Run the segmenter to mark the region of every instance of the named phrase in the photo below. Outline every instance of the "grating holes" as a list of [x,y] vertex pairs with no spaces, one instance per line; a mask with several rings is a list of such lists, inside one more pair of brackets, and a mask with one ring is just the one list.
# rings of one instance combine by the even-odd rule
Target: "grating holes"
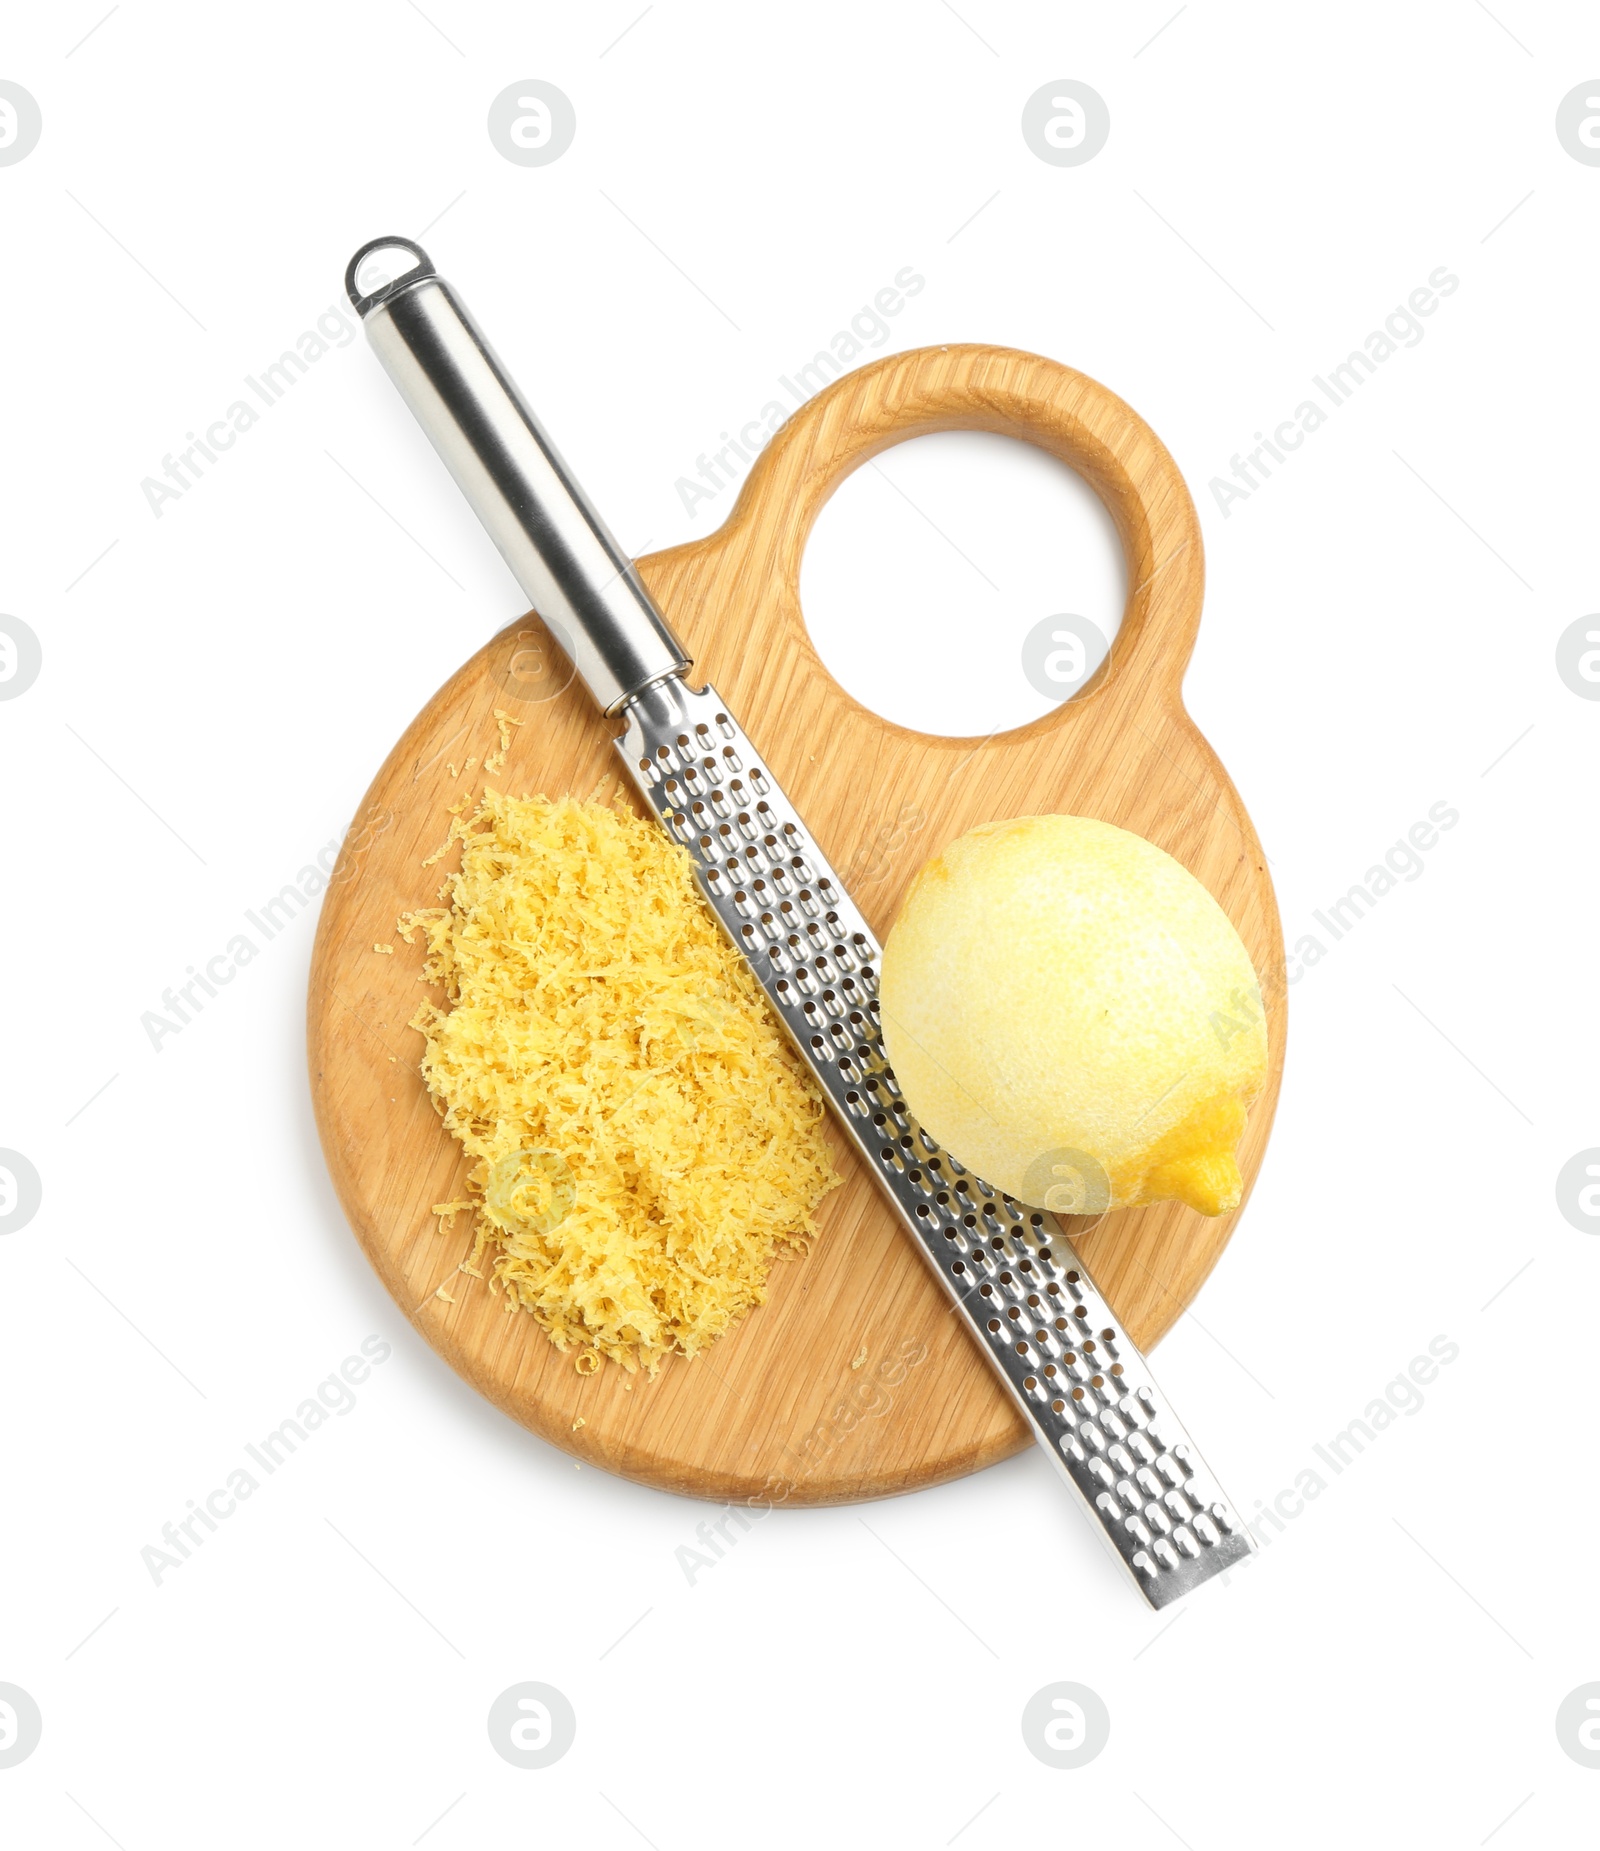
[[1120,1362],[1112,1364],[1110,1372],[1113,1377],[1121,1377],[1124,1373],[1124,1367]]
[[993,1333],[997,1333],[1001,1330],[1001,1325],[998,1319],[989,1319],[986,1327]]

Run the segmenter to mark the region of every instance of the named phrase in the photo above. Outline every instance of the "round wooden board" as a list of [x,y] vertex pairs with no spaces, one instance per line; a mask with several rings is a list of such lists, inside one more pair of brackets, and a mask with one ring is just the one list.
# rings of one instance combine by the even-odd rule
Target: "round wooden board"
[[[1147,836],[1189,867],[1227,910],[1255,961],[1267,1007],[1272,1065],[1240,1152],[1248,1190],[1260,1163],[1276,1102],[1284,1045],[1284,956],[1275,900],[1255,831],[1226,773],[1183,709],[1179,689],[1200,613],[1204,569],[1195,510],[1170,455],[1135,413],[1098,383],[1046,359],[1001,349],[955,345],[891,357],[844,377],[797,412],[762,453],[726,526],[704,540],[640,560],[639,570],[696,659],[695,682],[712,679],[804,816],[882,939],[917,868],[976,823],[1042,811],[1095,815]],[[768,1300],[700,1359],[670,1359],[653,1382],[608,1364],[588,1377],[486,1284],[456,1271],[472,1242],[464,1220],[442,1233],[430,1207],[463,1193],[465,1166],[417,1075],[420,950],[396,939],[397,915],[435,900],[455,857],[424,867],[447,833],[448,806],[481,790],[499,708],[521,719],[495,786],[519,794],[587,794],[620,786],[612,735],[532,615],[488,643],[423,708],[378,774],[353,825],[321,911],[307,1011],[311,1081],[324,1150],[348,1219],[396,1302],[440,1355],[513,1418],[583,1461],[649,1484],[701,1497],[820,1504],[883,1496],[972,1472],[1026,1446],[1029,1432],[842,1137],[833,1139],[844,1185],[825,1199],[812,1251],[773,1266]],[[982,740],[918,736],[865,710],[833,682],[806,635],[797,594],[801,553],[817,509],[847,472],[897,440],[956,427],[992,430],[1041,445],[1083,473],[1112,509],[1128,560],[1128,608],[1109,660],[1085,692],[1028,727]],[[1231,1234],[1237,1215],[1210,1220],[1171,1202],[1067,1230],[1135,1341],[1148,1349],[1191,1301]]]

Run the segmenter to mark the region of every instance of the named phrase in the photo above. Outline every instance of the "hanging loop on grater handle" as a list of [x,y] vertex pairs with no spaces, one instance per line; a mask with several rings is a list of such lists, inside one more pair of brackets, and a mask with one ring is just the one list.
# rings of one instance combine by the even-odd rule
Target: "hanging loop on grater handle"
[[[401,291],[436,274],[433,264],[420,245],[405,236],[393,235],[372,240],[359,248],[349,262],[344,279],[346,293],[358,315],[363,316]],[[370,261],[390,252],[412,261],[392,266],[379,262],[376,276],[369,269]],[[363,288],[363,276],[368,287]]]
[[1083,476],[1109,509],[1122,542],[1129,595],[1104,685],[1157,678],[1177,689],[1192,648],[1203,600],[1203,548],[1194,505],[1174,459],[1149,425],[1117,395],[1084,374],[1040,356],[987,345],[956,344],[895,354],[846,374],[795,411],[756,460],[723,533],[728,548],[760,544],[771,554],[759,566],[786,587],[793,617],[800,622],[799,577],[804,546],[817,513],[846,476],[888,448],[915,436],[974,429],[1028,442],[1055,456]]

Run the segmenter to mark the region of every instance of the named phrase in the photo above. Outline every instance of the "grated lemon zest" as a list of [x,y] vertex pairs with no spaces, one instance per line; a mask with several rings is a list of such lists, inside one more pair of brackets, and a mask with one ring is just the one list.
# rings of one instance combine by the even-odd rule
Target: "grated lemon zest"
[[495,773],[502,769],[506,761],[513,727],[520,727],[525,723],[501,709],[495,709],[493,715],[499,734],[499,744],[495,751],[486,756],[483,761],[484,773]]
[[491,1286],[538,1321],[561,1350],[583,1346],[574,1367],[593,1374],[603,1356],[653,1375],[666,1354],[696,1355],[764,1297],[768,1269],[779,1251],[806,1246],[819,1200],[838,1182],[822,1126],[824,1101],[768,1012],[757,983],[701,901],[685,852],[627,806],[507,796],[488,788],[473,814],[456,817],[440,857],[459,841],[462,861],[441,892],[449,904],[406,914],[399,932],[425,935],[424,979],[442,986],[445,1004],[425,1003],[410,1024],[425,1036],[421,1072],[446,1126],[470,1158],[466,1198],[435,1206],[442,1226],[467,1209],[475,1212],[473,1263],[489,1252]]

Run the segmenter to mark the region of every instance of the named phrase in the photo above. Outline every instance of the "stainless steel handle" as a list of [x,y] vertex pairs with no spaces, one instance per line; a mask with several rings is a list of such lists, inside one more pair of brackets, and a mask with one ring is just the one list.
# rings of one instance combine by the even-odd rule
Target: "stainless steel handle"
[[[693,662],[679,640],[455,292],[436,272],[422,247],[403,237],[384,237],[360,247],[347,268],[344,284],[373,348],[491,537],[538,615],[546,622],[604,714],[614,713],[644,688],[687,671]],[[357,272],[369,255],[391,249],[403,250],[418,261],[395,279],[364,295],[357,286]]]

